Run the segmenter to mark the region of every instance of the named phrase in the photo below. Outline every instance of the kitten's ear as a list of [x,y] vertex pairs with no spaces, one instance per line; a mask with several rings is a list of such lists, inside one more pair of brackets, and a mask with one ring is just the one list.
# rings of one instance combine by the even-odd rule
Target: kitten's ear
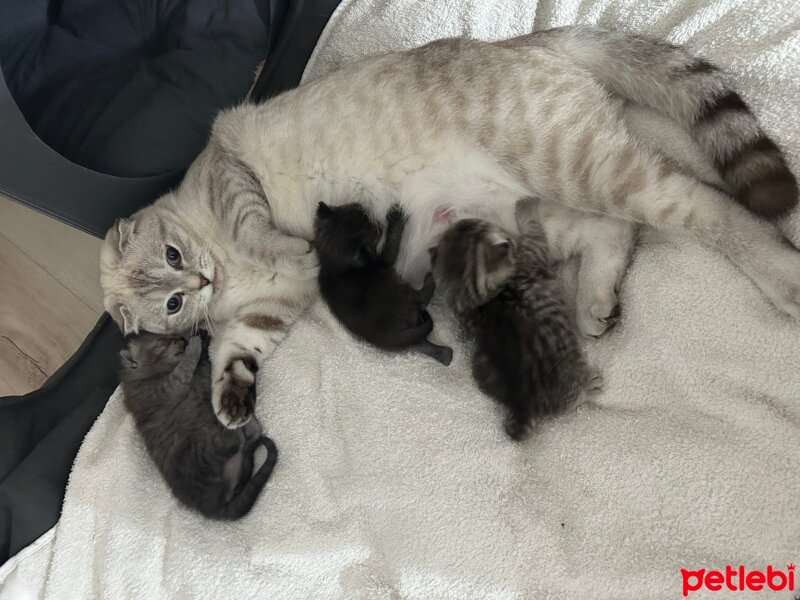
[[492,241],[485,249],[486,269],[488,272],[492,272],[507,265],[513,264],[513,245],[509,239],[503,237]]
[[117,321],[121,328],[125,336],[132,334],[139,334],[139,321],[126,305],[122,304],[118,304],[118,311],[121,319]]
[[325,218],[333,214],[333,212],[329,206],[325,202],[320,201],[318,205],[317,212],[317,218]]
[[113,228],[116,232],[118,236],[118,247],[120,252],[124,253],[127,246],[132,238],[135,228],[135,221],[125,218],[120,218],[115,221]]
[[134,369],[138,367],[138,364],[131,351],[129,348],[124,348],[126,349],[121,350],[119,354],[121,363],[124,368],[130,369]]

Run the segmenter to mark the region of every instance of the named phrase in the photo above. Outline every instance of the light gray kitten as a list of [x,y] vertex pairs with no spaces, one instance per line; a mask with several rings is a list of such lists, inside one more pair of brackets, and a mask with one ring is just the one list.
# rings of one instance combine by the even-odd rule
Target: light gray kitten
[[[454,220],[479,217],[512,229],[515,201],[528,195],[550,199],[553,209],[542,208],[544,230],[558,258],[581,254],[576,317],[583,334],[602,335],[618,313],[616,292],[631,255],[634,222],[669,230],[685,230],[723,252],[750,277],[780,310],[800,319],[800,252],[760,216],[785,213],[797,204],[797,184],[782,155],[719,69],[679,47],[631,35],[571,26],[497,42],[447,38],[413,50],[368,58],[259,105],[246,104],[223,112],[215,122],[209,143],[177,189],[111,230],[103,247],[101,271],[106,308],[126,330],[178,331],[197,320],[211,319],[219,330],[212,349],[214,406],[223,422],[234,427],[242,422],[222,408],[232,386],[250,381],[242,357],[263,360],[281,339],[281,334],[313,294],[314,259],[305,240],[312,240],[314,216],[319,200],[337,206],[358,195],[375,220],[397,202],[409,218],[397,267],[402,278],[418,284],[428,267],[427,251]],[[677,122],[715,164],[722,190],[684,172],[633,138],[622,117],[626,100],[656,111]],[[193,258],[181,269],[171,265],[168,245]]]
[[600,392],[603,377],[586,363],[572,319],[555,273],[547,242],[532,200],[523,200],[518,203],[517,218],[520,234],[515,235],[496,225],[480,219],[461,220],[444,233],[439,243],[431,252],[433,273],[436,284],[468,333],[473,338],[472,373],[479,388],[507,409],[505,428],[511,439],[522,439],[534,418],[557,414],[586,399],[588,393]]

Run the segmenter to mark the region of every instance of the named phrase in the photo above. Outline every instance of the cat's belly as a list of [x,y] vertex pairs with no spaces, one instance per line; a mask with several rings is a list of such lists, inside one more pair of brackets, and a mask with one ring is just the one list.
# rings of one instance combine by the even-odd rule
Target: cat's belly
[[[409,217],[396,267],[399,274],[415,285],[419,285],[430,268],[429,250],[438,243],[439,237],[455,221],[467,218],[478,218],[488,220],[515,230],[514,207],[516,201],[530,193],[491,156],[484,151],[457,145],[451,145],[443,150],[436,164],[410,174],[401,182],[397,199]],[[384,211],[389,207],[384,204],[379,207]]]
[[484,219],[498,224],[508,229],[515,230],[514,208],[516,201],[526,195],[525,191],[516,187],[498,185],[484,180],[481,184],[444,186],[430,185],[427,194],[402,195],[399,201],[409,216],[395,269],[400,275],[415,286],[421,285],[425,275],[430,271],[430,249],[434,247],[443,233],[457,220],[472,218]]
[[367,161],[345,173],[329,169],[326,178],[314,180],[305,190],[307,214],[301,215],[296,201],[285,211],[276,207],[275,222],[288,233],[310,238],[318,201],[338,205],[358,201],[380,223],[385,222],[385,215],[393,204],[399,203],[408,216],[406,227],[396,268],[399,274],[414,285],[421,283],[430,266],[429,250],[453,221],[465,218],[480,218],[489,220],[511,229],[515,228],[513,206],[518,199],[531,193],[484,151],[454,142],[442,145],[438,153],[432,151],[426,159],[412,162],[393,161],[391,169],[380,163]]

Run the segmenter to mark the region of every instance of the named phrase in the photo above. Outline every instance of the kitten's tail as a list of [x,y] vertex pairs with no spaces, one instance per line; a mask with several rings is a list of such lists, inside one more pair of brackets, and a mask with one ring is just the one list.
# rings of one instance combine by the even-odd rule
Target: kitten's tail
[[798,204],[798,185],[780,149],[763,131],[745,101],[732,88],[721,70],[705,60],[694,56],[684,48],[653,39],[616,32],[577,27],[565,27],[534,34],[524,39],[549,48],[591,72],[594,77],[611,92],[666,115],[680,123],[711,159],[739,202],[756,214],[771,217],[786,213]]
[[272,474],[278,457],[277,447],[271,439],[266,436],[262,436],[253,443],[250,452],[254,453],[259,446],[263,446],[267,450],[268,455],[264,463],[251,477],[239,493],[225,504],[221,506],[217,514],[213,515],[216,519],[235,520],[246,515],[252,508],[260,493]]

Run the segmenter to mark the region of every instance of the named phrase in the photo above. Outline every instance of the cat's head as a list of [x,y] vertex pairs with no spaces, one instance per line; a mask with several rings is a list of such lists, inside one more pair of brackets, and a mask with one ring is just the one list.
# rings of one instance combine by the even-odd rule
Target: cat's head
[[476,219],[466,219],[457,222],[444,233],[436,247],[430,250],[432,269],[438,292],[443,294],[448,303],[458,312],[464,312],[481,305],[492,299],[516,270],[515,253],[515,242],[513,236],[502,228],[487,221]]
[[332,208],[321,201],[318,206],[315,222],[315,233],[314,244],[320,259],[321,264],[341,267],[350,266],[364,266],[373,263],[377,256],[377,246],[381,236],[381,229],[371,221],[368,215],[360,205],[354,203]]
[[201,321],[214,294],[219,289],[220,269],[205,247],[207,243],[198,239],[184,226],[173,212],[156,204],[139,211],[128,219],[118,219],[106,234],[101,250],[100,276],[104,295],[104,306],[126,335],[143,330],[159,333],[185,332]]
[[169,336],[144,332],[129,339],[127,347],[120,352],[120,359],[123,379],[143,379],[171,372],[178,364],[185,351],[187,344],[187,339],[180,336]]

